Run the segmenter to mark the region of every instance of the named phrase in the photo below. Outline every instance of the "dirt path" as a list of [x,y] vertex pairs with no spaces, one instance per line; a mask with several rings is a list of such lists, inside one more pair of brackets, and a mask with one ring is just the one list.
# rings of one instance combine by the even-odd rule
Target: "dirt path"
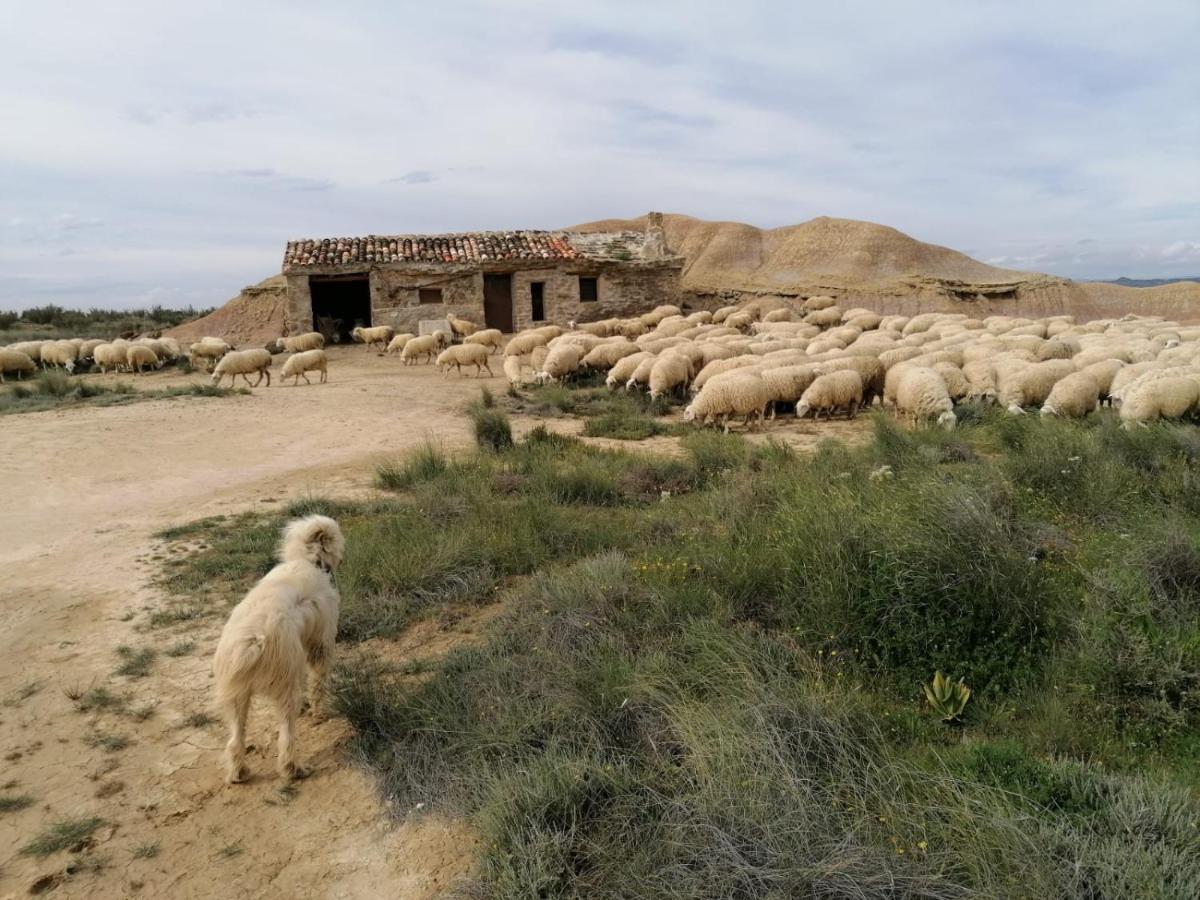
[[[270,717],[259,709],[251,719],[255,781],[237,789],[224,789],[216,761],[223,738],[221,727],[196,727],[185,720],[209,709],[209,660],[221,622],[207,623],[186,635],[196,646],[176,659],[160,653],[152,677],[131,680],[113,674],[117,645],[145,643],[130,617],[159,601],[151,582],[164,554],[179,551],[152,538],[162,528],[206,516],[263,508],[307,496],[350,497],[370,495],[375,464],[433,438],[451,449],[471,441],[462,408],[485,382],[499,394],[504,380],[442,379],[431,367],[409,368],[358,348],[333,348],[327,386],[273,387],[235,398],[183,399],[7,416],[0,427],[5,472],[0,487],[0,721],[0,795],[28,795],[32,806],[0,814],[0,899],[41,891],[60,897],[378,897],[432,898],[472,864],[474,837],[459,823],[418,818],[398,825],[384,811],[368,776],[345,763],[343,750],[348,734],[344,722],[302,723],[302,750],[316,765],[315,775],[283,794],[270,762]],[[106,820],[86,850],[38,860],[18,851],[50,822],[92,816]],[[408,657],[437,657],[478,632],[490,614],[486,610],[455,623],[452,634],[422,624],[390,650]],[[867,430],[862,422],[772,429],[771,434],[805,448],[826,436],[852,437]],[[77,710],[71,696],[96,685],[127,696],[126,712]],[[198,379],[202,376],[157,375],[144,378],[144,388]],[[123,750],[92,745],[105,735],[130,738]],[[554,420],[555,430],[578,431],[574,420]],[[670,450],[664,438],[641,445],[644,450]],[[153,706],[153,714],[141,722],[127,712]],[[79,867],[100,860],[100,872]],[[533,423],[515,422],[520,433]]]
[[[179,659],[159,655],[153,677],[134,680],[113,676],[116,645],[140,643],[125,617],[157,600],[149,581],[158,569],[153,532],[201,516],[242,511],[312,495],[344,497],[368,493],[375,463],[434,436],[449,448],[470,441],[461,408],[480,388],[475,379],[441,379],[430,367],[401,370],[398,361],[347,348],[331,350],[330,381],[326,386],[276,387],[245,397],[173,400],[5,417],[0,535],[0,750],[8,792],[34,798],[27,809],[0,814],[0,897],[24,896],[35,886],[56,896],[289,897],[375,897],[385,883],[389,896],[430,897],[470,865],[472,837],[461,825],[432,821],[392,826],[367,776],[342,762],[346,726],[341,722],[306,723],[301,738],[318,771],[292,794],[281,793],[267,757],[255,757],[258,778],[244,789],[224,790],[214,763],[222,740],[221,728],[180,727],[187,716],[208,709],[209,659],[219,623],[194,631],[195,650]],[[51,821],[89,816],[106,819],[87,854],[58,853],[42,861],[18,854],[19,848]],[[66,693],[98,684],[131,695],[130,705],[156,704],[145,722],[110,712],[79,713]],[[98,732],[128,736],[133,743],[116,753],[85,743]],[[270,744],[268,715],[254,715],[251,740],[264,749]],[[64,866],[100,857],[105,870],[64,875]],[[145,379],[145,387],[197,379],[201,376],[158,375]],[[445,652],[446,635],[430,635],[429,653]],[[137,858],[134,849],[156,844],[157,856]]]

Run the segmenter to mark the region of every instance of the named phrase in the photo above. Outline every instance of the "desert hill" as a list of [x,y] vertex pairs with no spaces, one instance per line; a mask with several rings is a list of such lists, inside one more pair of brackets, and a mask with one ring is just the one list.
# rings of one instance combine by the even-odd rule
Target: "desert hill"
[[[663,219],[669,248],[686,257],[683,288],[694,296],[739,299],[764,296],[786,298],[826,292],[845,302],[887,312],[968,311],[973,315],[1004,313],[1038,316],[1068,312],[1084,320],[1136,312],[1184,320],[1200,320],[1200,284],[1186,281],[1139,289],[1106,283],[1076,282],[1052,275],[993,267],[951,249],[919,241],[895,229],[874,223],[822,216],[797,225],[763,229],[737,222],[713,222],[669,213]],[[646,217],[630,219],[607,219],[574,226],[567,230],[596,231],[645,228]]]

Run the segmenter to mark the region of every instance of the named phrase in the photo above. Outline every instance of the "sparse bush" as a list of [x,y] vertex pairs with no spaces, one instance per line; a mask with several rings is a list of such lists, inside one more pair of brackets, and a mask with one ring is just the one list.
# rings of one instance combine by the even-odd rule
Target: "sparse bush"
[[416,484],[433,480],[445,473],[449,465],[448,459],[441,447],[431,441],[426,441],[423,445],[399,463],[390,463],[380,466],[377,473],[377,482],[380,487],[389,490],[406,490]]
[[95,831],[107,824],[104,820],[98,817],[85,817],[83,818],[62,820],[51,825],[23,847],[21,853],[28,856],[45,857],[64,850],[78,851],[90,845],[91,838]]
[[486,396],[492,403],[481,401],[471,406],[468,411],[473,424],[476,443],[485,450],[501,451],[514,445],[511,426],[507,414],[494,406],[494,400],[489,391]]

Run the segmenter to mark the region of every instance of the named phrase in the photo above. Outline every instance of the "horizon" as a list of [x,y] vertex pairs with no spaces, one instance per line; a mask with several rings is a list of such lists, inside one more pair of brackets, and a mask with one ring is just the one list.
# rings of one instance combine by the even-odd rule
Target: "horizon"
[[774,228],[826,215],[875,222],[996,266],[1086,280],[1195,278],[1200,268],[1199,62],[1191,48],[1200,29],[1200,5],[1161,0],[1133,9],[1118,3],[932,3],[915,10],[856,3],[819,11],[775,4],[660,3],[623,16],[617,4],[566,10],[542,0],[466,3],[413,16],[383,3],[360,4],[352,16],[313,4],[207,5],[202,10],[126,2],[62,13],[29,5],[10,9],[0,41],[0,103],[14,124],[0,150],[6,192],[0,198],[0,310],[55,304],[70,308],[217,307],[247,285],[279,272],[285,241],[299,237],[567,227],[570,223],[637,216],[653,209]]

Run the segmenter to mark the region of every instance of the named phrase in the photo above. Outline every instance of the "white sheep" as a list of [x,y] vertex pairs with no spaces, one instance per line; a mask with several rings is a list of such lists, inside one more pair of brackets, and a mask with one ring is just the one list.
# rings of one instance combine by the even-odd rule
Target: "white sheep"
[[537,347],[546,345],[552,338],[558,336],[549,334],[543,328],[521,332],[511,338],[505,347],[504,352],[506,356],[527,356]]
[[1024,407],[1041,406],[1047,398],[1054,384],[1059,380],[1076,371],[1074,364],[1070,360],[1052,359],[1043,362],[1021,365],[1001,374],[998,383],[998,402],[1011,413],[1022,413]]
[[618,339],[600,344],[588,351],[581,361],[581,365],[587,368],[607,371],[623,358],[639,353],[638,345],[626,339]]
[[[78,357],[81,360],[88,360],[93,358],[95,348],[107,342],[102,339],[90,339],[85,341],[79,346]],[[176,356],[179,354],[176,350]]]
[[953,428],[956,423],[952,401],[944,379],[934,368],[910,365],[902,374],[897,388],[896,405],[901,414],[916,422],[935,418],[942,427]]
[[[272,363],[272,354],[267,349],[249,349],[227,353],[215,366],[212,376],[213,383],[218,386],[227,374],[230,378],[232,388],[238,375],[242,376],[248,386],[255,388],[265,379],[267,388],[270,386],[271,377],[269,369]],[[258,377],[252,386],[248,377],[249,373],[257,373]]]
[[26,353],[11,349],[0,349],[0,383],[4,383],[4,374],[17,374],[18,381],[22,378],[23,374],[36,371],[36,364]]
[[412,338],[406,343],[401,352],[401,360],[406,365],[416,365],[421,357],[425,357],[425,362],[431,362],[445,340],[444,332],[435,332],[437,333]]
[[290,377],[294,377],[293,386],[298,386],[299,380],[302,376],[307,384],[311,384],[306,373],[309,371],[320,370],[320,383],[325,383],[327,379],[327,357],[323,349],[315,349],[291,355],[284,363],[281,373],[281,379],[285,380]]
[[160,360],[151,347],[141,344],[133,344],[126,348],[126,365],[133,372],[137,374],[143,374],[146,368],[156,368],[160,367]]
[[503,371],[510,385],[516,386],[523,383],[523,358],[515,356],[505,356],[503,359]]
[[467,335],[464,339],[464,343],[473,344],[477,344],[489,348],[489,351],[500,351],[504,347],[503,334],[499,329],[483,329]]
[[802,309],[807,312],[820,311],[835,306],[836,300],[832,297],[821,295],[807,298],[802,305]]
[[407,343],[417,336],[411,333],[402,333],[394,336],[387,345],[385,352],[388,354],[398,353],[402,352]]
[[584,354],[580,345],[569,341],[550,348],[535,376],[540,383],[545,383],[551,381],[561,381],[576,372],[579,368]]
[[205,337],[200,341],[190,345],[189,352],[193,363],[197,360],[204,360],[210,370],[221,357],[231,351],[232,347],[223,340]]
[[120,371],[127,365],[126,349],[113,343],[102,343],[93,349],[93,361],[102,374],[106,374],[109,369]]
[[666,351],[655,360],[649,375],[649,396],[653,399],[678,391],[682,394],[686,391],[687,384],[692,371],[692,364],[689,358],[673,351]]
[[610,369],[605,384],[611,391],[624,385],[633,374],[641,363],[647,359],[652,359],[654,354],[644,351],[638,351],[624,357],[616,362]]
[[370,327],[358,326],[352,330],[351,335],[354,341],[364,343],[368,352],[376,344],[380,345],[380,350],[384,350],[396,332],[391,326],[382,325]]
[[1178,375],[1140,381],[1129,390],[1120,409],[1120,415],[1123,425],[1144,424],[1160,418],[1179,418],[1195,410],[1200,401],[1200,384],[1195,377]]
[[41,357],[41,347],[49,341],[39,340],[37,341],[25,341],[13,343],[6,348],[8,349],[23,353],[30,357],[35,363],[40,361]]
[[447,316],[447,320],[454,334],[461,337],[467,337],[473,335],[479,330],[479,326],[469,320],[459,318],[451,314]]
[[657,359],[657,354],[652,354],[647,358],[642,360],[634,370],[626,381],[625,386],[626,391],[648,386],[650,374]]
[[314,331],[296,335],[280,337],[275,343],[278,352],[296,353],[314,349],[322,349],[325,344],[325,337],[319,332]]
[[858,372],[852,369],[844,369],[821,375],[815,379],[801,397],[796,409],[796,418],[803,418],[811,412],[815,420],[825,411],[827,418],[843,408],[852,419],[863,401],[863,382]]
[[70,341],[64,340],[62,341],[50,341],[43,343],[40,349],[40,358],[43,368],[55,367],[64,369],[69,373],[74,370],[78,354],[78,347]]
[[1086,372],[1077,372],[1066,376],[1055,383],[1041,409],[1041,416],[1046,417],[1054,415],[1069,418],[1081,418],[1094,411],[1099,406],[1100,390],[1094,378]]
[[725,306],[719,308],[713,312],[711,322],[715,324],[723,323],[729,316],[739,311],[739,307],[735,306]]
[[684,411],[684,422],[698,422],[701,426],[715,420],[728,434],[730,417],[742,417],[747,427],[751,426],[751,420],[755,418],[762,425],[770,395],[767,385],[758,374],[737,372],[712,379],[696,396]]
[[775,420],[778,403],[797,403],[819,374],[817,367],[812,365],[786,365],[756,370],[768,388],[769,396],[770,419]]
[[436,366],[446,375],[452,365],[460,376],[462,365],[475,365],[477,378],[485,368],[490,376],[494,374],[488,364],[489,356],[488,347],[480,344],[463,343],[446,349],[437,357]]

